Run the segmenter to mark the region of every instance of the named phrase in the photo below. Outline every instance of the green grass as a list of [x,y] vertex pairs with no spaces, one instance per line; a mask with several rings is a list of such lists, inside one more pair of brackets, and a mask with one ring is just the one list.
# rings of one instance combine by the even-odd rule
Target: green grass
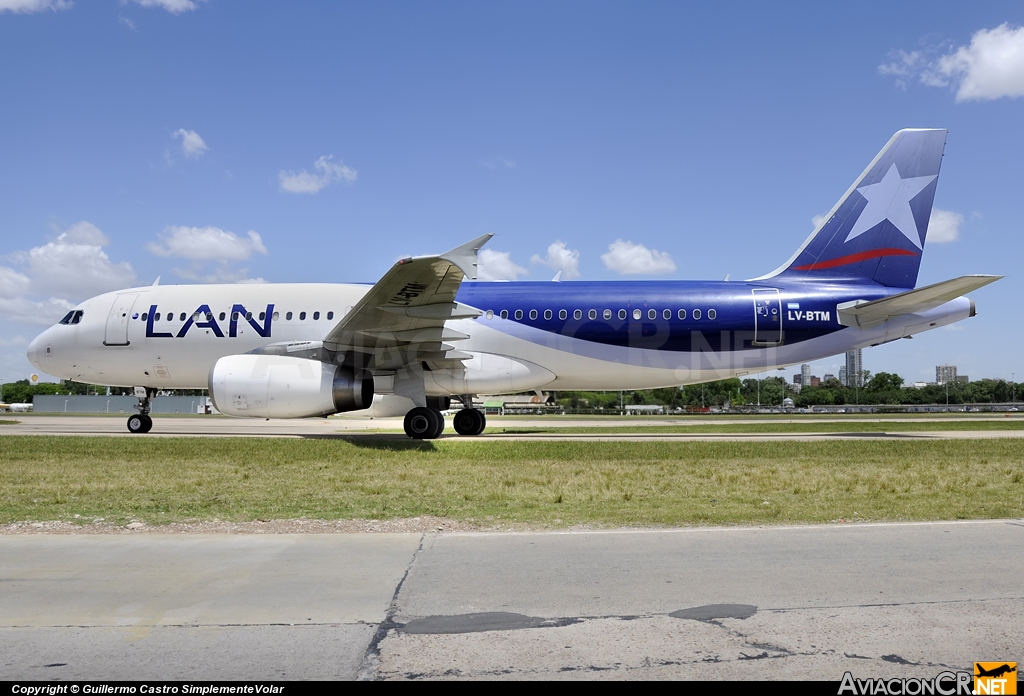
[[25,437],[0,435],[0,521],[74,519],[141,520],[152,523],[219,518],[223,520],[393,518],[430,514],[481,524],[633,526],[804,523],[838,520],[921,520],[1024,517],[1024,468],[1018,439],[985,440],[777,442],[423,442],[381,438],[324,439]]
[[753,434],[788,433],[894,432],[991,431],[1024,431],[1024,420],[1008,420],[951,421],[853,421],[825,422],[817,421],[768,423],[760,422],[738,423],[714,423],[659,425],[630,425],[628,421],[613,422],[597,426],[565,427],[554,425],[547,427],[516,426],[512,424],[494,424],[487,432],[496,432],[527,434],[537,433],[558,434],[615,434],[720,433],[725,434],[748,433]]
[[15,425],[20,423],[21,422],[16,420],[0,419],[0,425]]

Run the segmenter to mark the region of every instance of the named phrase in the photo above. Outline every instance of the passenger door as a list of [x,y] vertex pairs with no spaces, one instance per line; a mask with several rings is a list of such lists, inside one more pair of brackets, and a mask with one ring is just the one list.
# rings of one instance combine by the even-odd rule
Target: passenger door
[[104,342],[104,346],[124,346],[129,345],[128,330],[132,308],[139,293],[121,293],[116,296],[107,319]]
[[782,343],[782,324],[781,301],[778,289],[754,289],[753,292],[755,329],[753,345],[767,346],[778,345]]

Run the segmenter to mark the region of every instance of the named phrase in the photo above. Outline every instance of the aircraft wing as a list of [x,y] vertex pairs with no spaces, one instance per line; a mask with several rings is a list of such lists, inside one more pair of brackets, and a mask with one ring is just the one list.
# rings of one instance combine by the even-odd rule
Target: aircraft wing
[[333,351],[353,351],[374,354],[374,367],[394,368],[416,359],[437,361],[466,359],[468,355],[459,353],[449,344],[469,337],[444,326],[447,320],[477,317],[481,311],[454,301],[463,278],[477,279],[477,252],[494,235],[486,234],[448,252],[435,256],[410,257],[399,260],[343,318],[324,339],[324,346]]
[[874,301],[855,300],[837,305],[838,320],[841,325],[856,327],[869,327],[895,316],[929,310],[1002,278],[994,275],[969,275],[916,289]]

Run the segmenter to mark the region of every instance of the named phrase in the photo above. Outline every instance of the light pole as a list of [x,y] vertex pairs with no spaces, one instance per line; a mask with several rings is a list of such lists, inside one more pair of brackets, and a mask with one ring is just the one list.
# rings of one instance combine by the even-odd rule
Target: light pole
[[1012,404],[1015,405],[1015,372],[1011,372],[1011,376],[1012,398]]

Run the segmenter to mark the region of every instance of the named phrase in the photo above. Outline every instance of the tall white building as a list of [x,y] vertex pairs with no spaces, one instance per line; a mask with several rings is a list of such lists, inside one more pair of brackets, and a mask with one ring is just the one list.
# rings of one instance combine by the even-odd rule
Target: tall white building
[[811,386],[811,366],[808,364],[801,364],[801,387],[807,387]]
[[954,365],[940,365],[936,367],[936,382],[941,385],[947,382],[957,382],[957,367]]
[[846,367],[845,365],[846,380],[845,384],[849,387],[863,387],[862,349],[856,349],[846,352]]

